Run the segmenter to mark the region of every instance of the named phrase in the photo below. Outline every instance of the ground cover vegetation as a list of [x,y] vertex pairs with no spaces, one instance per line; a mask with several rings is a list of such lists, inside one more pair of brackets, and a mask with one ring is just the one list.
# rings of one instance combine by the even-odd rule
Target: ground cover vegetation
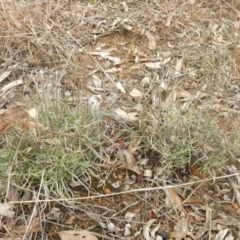
[[63,0],[47,1],[12,0],[0,2],[0,134],[1,145],[0,154],[0,213],[1,217],[0,239],[127,239],[216,239],[239,239],[239,155],[239,116],[240,112],[239,55],[240,2],[236,0],[198,1],[193,0],[145,1],[67,1]]

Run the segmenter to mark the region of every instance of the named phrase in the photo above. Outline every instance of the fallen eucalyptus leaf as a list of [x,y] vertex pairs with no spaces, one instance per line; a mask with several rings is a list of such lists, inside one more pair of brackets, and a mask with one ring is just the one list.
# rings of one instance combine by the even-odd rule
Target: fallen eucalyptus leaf
[[76,230],[66,230],[68,231],[64,231],[58,232],[58,233],[61,239],[62,240],[97,240],[97,238],[88,231],[84,230],[74,231]]

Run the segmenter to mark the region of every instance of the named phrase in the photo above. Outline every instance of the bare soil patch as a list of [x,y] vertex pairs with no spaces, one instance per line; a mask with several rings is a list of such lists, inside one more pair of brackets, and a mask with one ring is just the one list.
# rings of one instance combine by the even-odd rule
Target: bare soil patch
[[26,1],[2,1],[0,8],[0,123],[1,140],[0,161],[1,168],[0,191],[1,196],[0,213],[1,217],[0,239],[131,239],[239,239],[239,233],[239,121],[240,78],[239,71],[239,13],[239,0],[198,1],[90,1]]

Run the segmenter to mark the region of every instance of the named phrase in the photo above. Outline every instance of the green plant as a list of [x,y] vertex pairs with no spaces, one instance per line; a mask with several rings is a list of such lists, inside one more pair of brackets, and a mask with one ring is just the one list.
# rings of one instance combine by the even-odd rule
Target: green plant
[[98,162],[105,160],[100,154],[100,150],[103,140],[104,130],[100,130],[103,123],[100,116],[93,113],[90,109],[82,107],[73,107],[66,103],[62,102],[56,102],[44,99],[40,104],[39,111],[39,120],[44,127],[44,129],[39,130],[36,137],[28,131],[22,132],[14,129],[7,134],[8,141],[6,141],[4,151],[1,152],[1,158],[0,163],[1,167],[2,179],[9,180],[20,186],[27,186],[33,189],[39,188],[41,183],[45,193],[54,192],[63,197],[69,190],[69,184],[79,179],[87,170],[91,166],[95,165]]
[[168,169],[184,168],[188,164],[193,164],[197,163],[204,171],[210,171],[214,169],[220,170],[224,165],[228,158],[226,154],[234,149],[231,143],[227,144],[228,138],[225,133],[220,130],[217,123],[217,118],[213,118],[209,116],[204,116],[199,110],[189,109],[186,111],[182,111],[180,107],[174,107],[166,113],[162,113],[162,117],[151,126],[145,122],[142,122],[140,127],[142,134],[145,138],[147,150],[152,150],[158,153],[160,157],[160,161],[165,168]]

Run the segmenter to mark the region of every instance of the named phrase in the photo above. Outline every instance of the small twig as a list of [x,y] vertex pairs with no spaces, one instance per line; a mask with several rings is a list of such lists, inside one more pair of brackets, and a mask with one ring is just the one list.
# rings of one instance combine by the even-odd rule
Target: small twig
[[[227,179],[230,177],[239,176],[240,174],[240,173],[236,173],[228,175],[210,178],[189,183],[185,183],[176,185],[172,185],[155,187],[146,188],[134,189],[126,191],[119,192],[117,193],[113,193],[105,195],[101,195],[82,197],[74,198],[68,199],[70,198],[65,198],[38,200],[38,202],[53,202],[60,201],[79,200],[93,199],[95,198],[108,197],[125,194],[132,193],[140,192],[151,191],[162,190],[171,188],[176,187],[182,187],[189,186],[195,184],[199,184],[204,182],[220,180],[221,179]],[[11,201],[8,203],[13,204],[34,203],[37,201],[33,200],[29,200],[27,201]]]
[[130,208],[138,204],[139,202],[140,204],[140,201],[136,201],[138,202],[135,202],[127,206],[118,212],[112,215],[112,217],[114,217],[125,211]]
[[26,228],[26,230],[23,237],[21,238],[23,239],[27,239],[26,236],[27,235],[29,231],[34,218],[36,217],[37,211],[37,207],[40,195],[40,193],[42,188],[45,172],[44,170],[42,173],[42,176],[40,185],[36,198],[35,202],[34,200],[35,203],[31,216],[29,220],[29,222]]

